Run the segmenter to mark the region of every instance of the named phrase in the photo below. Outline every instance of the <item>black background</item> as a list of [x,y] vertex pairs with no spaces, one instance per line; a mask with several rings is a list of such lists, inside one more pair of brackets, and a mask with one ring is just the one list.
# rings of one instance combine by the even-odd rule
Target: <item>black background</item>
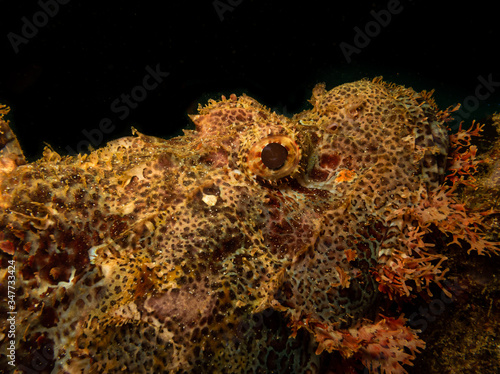
[[[359,1],[353,2],[221,0],[217,4],[228,4],[231,9],[217,13],[213,1],[130,2],[113,0],[104,2],[75,0],[59,6],[58,12],[15,52],[8,35],[12,33],[22,36],[23,16],[30,21],[41,9],[39,1],[0,1],[0,101],[12,107],[11,120],[27,156],[32,160],[40,155],[45,142],[64,155],[86,139],[82,131],[96,129],[103,118],[111,118],[115,130],[105,136],[102,142],[128,135],[132,125],[147,134],[164,137],[176,135],[189,125],[188,113],[194,113],[199,102],[229,94],[245,92],[276,111],[289,114],[305,109],[313,87],[317,82],[327,82],[327,89],[348,81],[381,75],[387,80],[422,90],[436,89],[436,100],[443,109],[475,93],[479,75],[500,82],[498,39],[499,33],[496,8],[493,2],[440,2],[400,0],[400,9],[360,52],[351,55],[352,61],[348,63],[339,45],[344,42],[354,46],[355,26],[363,30],[374,19],[371,11],[385,12],[389,1]],[[158,66],[170,75],[123,119],[110,109],[111,103],[142,83],[148,65],[153,68]],[[481,103],[472,116],[478,118],[485,114],[500,109],[500,89]]]

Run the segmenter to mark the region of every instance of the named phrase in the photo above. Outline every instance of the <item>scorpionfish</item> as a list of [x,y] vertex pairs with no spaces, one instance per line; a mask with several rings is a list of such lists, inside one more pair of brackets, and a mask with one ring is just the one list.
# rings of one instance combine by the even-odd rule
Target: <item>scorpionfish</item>
[[383,82],[380,78],[344,84],[327,91],[323,83],[314,87],[310,108],[290,118],[273,112],[247,95],[211,100],[191,118],[196,127],[168,141],[136,132],[83,155],[62,156],[47,147],[41,159],[28,164],[6,119],[2,115],[0,131],[0,236],[2,315],[14,315],[15,326],[5,317],[0,324],[1,366],[23,372],[66,373],[298,373],[354,372],[364,366],[371,373],[403,373],[425,344],[397,308],[382,309],[382,303],[404,301],[436,284],[443,287],[445,257],[431,240],[436,232],[452,235],[455,241],[468,241],[479,254],[498,251],[475,230],[475,219],[453,197],[452,188],[443,184],[450,173],[458,180],[472,157],[458,157],[448,171],[450,140],[446,127],[452,110],[439,110],[430,93]]

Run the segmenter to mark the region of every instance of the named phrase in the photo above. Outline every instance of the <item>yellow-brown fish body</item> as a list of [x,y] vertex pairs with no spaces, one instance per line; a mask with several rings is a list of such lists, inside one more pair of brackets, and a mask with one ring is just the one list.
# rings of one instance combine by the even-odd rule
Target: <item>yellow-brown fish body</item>
[[[26,164],[17,142],[3,119],[0,180],[2,279],[8,280],[7,261],[15,261],[17,363],[28,367],[34,355],[46,352],[46,372],[220,373],[323,373],[331,363],[327,352],[339,351],[344,359],[358,359],[371,370],[398,374],[424,344],[399,316],[381,316],[376,306],[380,297],[403,298],[442,278],[442,257],[421,240],[427,222],[437,217],[436,208],[426,216],[425,203],[438,191],[445,172],[449,140],[444,125],[450,113],[438,110],[429,94],[375,80],[349,83],[328,91],[318,84],[311,100],[313,108],[290,118],[275,114],[246,95],[211,102],[192,117],[197,129],[169,141],[141,134],[116,140],[90,154],[64,158],[47,149],[41,160]],[[9,344],[6,336],[1,349]],[[414,225],[422,217],[422,226]]]

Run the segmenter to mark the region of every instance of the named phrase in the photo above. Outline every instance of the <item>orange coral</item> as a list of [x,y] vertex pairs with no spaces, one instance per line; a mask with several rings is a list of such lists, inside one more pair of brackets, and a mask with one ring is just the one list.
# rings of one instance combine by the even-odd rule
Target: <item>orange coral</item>
[[462,130],[462,122],[460,125],[457,133],[450,135],[450,139],[451,151],[449,155],[448,172],[445,178],[454,185],[458,182],[468,185],[473,185],[475,180],[473,176],[477,169],[478,164],[482,161],[476,159],[477,147],[471,144],[472,137],[478,137],[485,126],[474,122],[468,130]]
[[405,326],[405,320],[402,315],[397,319],[381,316],[383,318],[372,326],[365,326],[357,331],[357,336],[363,337],[364,341],[360,354],[363,364],[374,372],[378,370],[382,373],[402,374],[408,372],[401,366],[407,364],[411,366],[416,353],[421,349],[425,348],[425,343],[417,337],[414,331]]
[[411,361],[415,358],[415,354],[425,347],[425,343],[417,337],[416,332],[405,325],[406,320],[402,314],[398,319],[381,315],[376,323],[365,323],[358,327],[332,332],[322,328],[316,328],[315,338],[319,343],[317,354],[321,354],[324,350],[328,351],[339,350],[344,358],[357,357],[372,372],[399,374],[408,373],[402,366],[406,364],[412,365]]

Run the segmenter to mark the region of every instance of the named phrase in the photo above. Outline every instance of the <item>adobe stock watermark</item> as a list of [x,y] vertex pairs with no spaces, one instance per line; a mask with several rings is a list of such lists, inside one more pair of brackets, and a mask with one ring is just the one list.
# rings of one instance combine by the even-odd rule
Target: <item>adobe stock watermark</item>
[[8,261],[7,274],[8,272],[7,283],[7,293],[6,297],[8,301],[7,322],[8,326],[6,333],[8,339],[7,342],[8,346],[7,349],[6,356],[8,360],[8,365],[12,366],[16,366],[16,320],[17,316],[16,303],[16,259],[12,259]]
[[404,8],[399,0],[389,0],[387,4],[386,9],[382,9],[378,11],[373,10],[369,12],[373,19],[373,20],[367,22],[362,29],[358,26],[354,27],[355,35],[353,39],[353,45],[346,42],[341,42],[339,46],[348,64],[352,61],[351,55],[361,53],[362,49],[366,47],[370,44],[371,40],[377,37],[381,33],[382,29],[388,26],[392,20],[392,17],[401,13]]
[[[110,108],[111,112],[117,115],[119,120],[123,120],[127,118],[132,110],[138,107],[139,103],[143,102],[148,97],[148,92],[157,88],[170,73],[166,72],[160,70],[160,63],[153,69],[148,65],[145,69],[147,73],[143,78],[141,84],[134,87],[127,93],[123,93],[110,104]],[[76,151],[69,146],[66,146],[66,150],[73,155],[87,151],[91,145],[96,148],[103,142],[104,134],[108,134],[115,130],[116,127],[111,118],[105,117],[99,121],[98,127],[89,130],[85,129],[81,132],[86,139],[80,141],[76,147]]]
[[21,371],[25,374],[38,374],[44,370],[46,370],[50,364],[53,364],[55,359],[54,356],[54,346],[50,344],[47,344],[35,351],[30,362],[25,361],[17,366],[17,369]]
[[[445,280],[441,282],[444,287],[452,296],[448,296],[442,289],[439,296],[434,298],[425,306],[423,305],[419,307],[417,311],[411,314],[408,318],[408,325],[413,329],[420,330],[419,334],[425,331],[429,326],[429,324],[435,321],[437,317],[444,313],[447,307],[455,301],[457,297],[463,293],[463,290],[460,286],[457,280],[453,281]],[[371,372],[365,367],[362,374],[368,374]]]
[[417,312],[412,313],[408,318],[408,322],[411,328],[420,330],[422,332],[426,330],[430,323],[435,321],[437,317],[444,313],[446,306],[454,302],[457,296],[458,296],[463,292],[457,282],[453,283],[446,280],[442,282],[444,287],[452,294],[450,298],[442,289],[440,295],[440,296],[433,299],[428,303],[428,306],[420,306]]
[[25,15],[21,19],[22,23],[20,35],[13,32],[8,32],[7,37],[16,55],[20,50],[19,48],[22,44],[26,44],[38,34],[39,30],[47,25],[50,19],[56,16],[59,12],[60,5],[67,5],[71,0],[39,0],[38,3],[40,9],[32,15],[30,20]]
[[500,87],[500,81],[493,81],[493,76],[491,73],[485,78],[480,75],[477,78],[479,83],[476,87],[474,91],[474,95],[470,95],[465,98],[462,102],[458,111],[453,113],[453,117],[456,122],[451,128],[453,130],[457,130],[460,123],[464,120],[469,119],[470,115],[479,108],[481,102],[487,100],[495,91],[497,87]]
[[213,0],[212,4],[221,22],[224,20],[224,15],[227,11],[231,12],[235,10],[235,8],[243,2],[243,0]]

